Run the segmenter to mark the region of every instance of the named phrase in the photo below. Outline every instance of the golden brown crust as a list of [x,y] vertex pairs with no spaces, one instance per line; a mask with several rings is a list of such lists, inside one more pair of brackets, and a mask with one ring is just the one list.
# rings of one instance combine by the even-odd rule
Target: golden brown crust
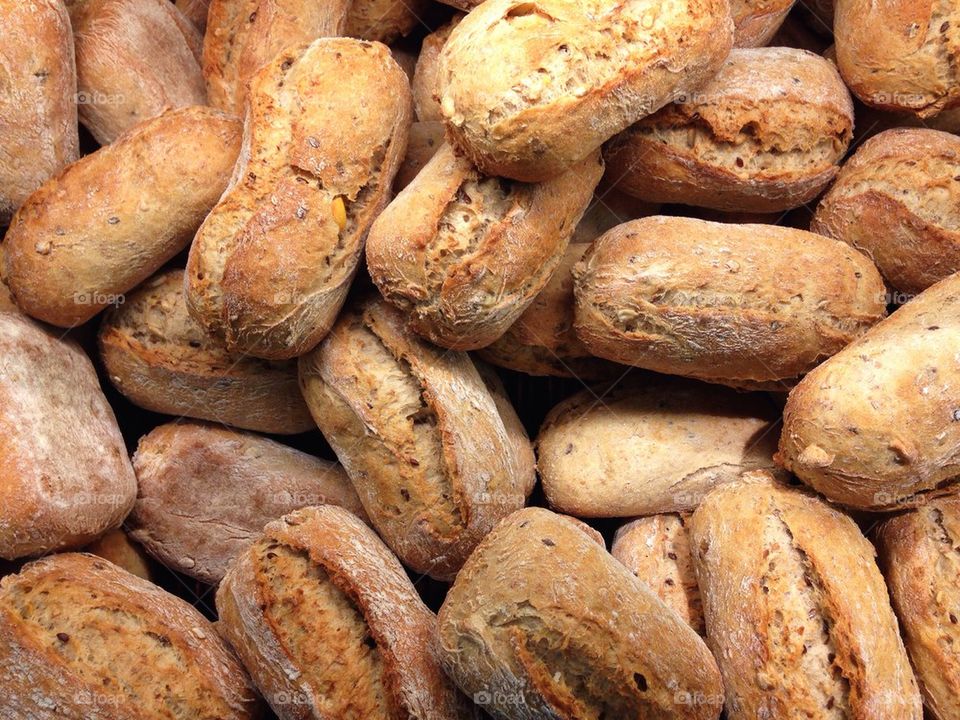
[[439,97],[438,77],[440,52],[453,30],[465,15],[456,12],[449,21],[423,39],[417,60],[414,74],[411,84],[414,105],[417,119],[421,122],[434,121],[442,121]]
[[779,484],[764,472],[753,478],[716,489],[703,501],[688,524],[707,628],[707,641],[720,665],[726,691],[726,716],[732,720],[752,720],[756,718],[815,718],[819,720],[920,720],[922,716],[920,697],[879,570],[874,561],[875,551],[850,518],[813,496]]
[[207,16],[210,4],[210,0],[175,0],[176,7],[182,12],[185,17],[191,21],[197,30],[201,33],[205,31],[207,23]]
[[98,556],[108,561],[130,573],[148,581],[153,581],[149,558],[140,546],[132,542],[124,530],[119,528],[108,531],[91,543],[82,548],[82,552]]
[[770,41],[786,18],[794,4],[795,0],[731,0],[731,10],[735,26],[734,35],[734,48],[753,48],[768,45]]
[[108,306],[123,303],[123,295],[148,278],[187,245],[228,182],[240,145],[240,122],[206,106],[172,110],[136,126],[112,144],[73,163],[34,192],[16,214],[4,241],[7,282],[19,305],[29,314],[57,326],[70,327],[84,322]]
[[401,36],[405,36],[422,23],[421,17],[426,14],[430,6],[430,0],[352,0],[343,34],[352,37],[389,44]]
[[398,169],[394,182],[394,191],[399,192],[410,184],[436,153],[444,144],[445,130],[442,122],[415,122],[411,124],[406,152],[403,161]]

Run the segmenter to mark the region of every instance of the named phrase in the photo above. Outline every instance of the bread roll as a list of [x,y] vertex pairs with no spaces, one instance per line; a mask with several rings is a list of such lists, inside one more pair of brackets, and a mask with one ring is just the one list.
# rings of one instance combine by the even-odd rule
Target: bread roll
[[794,4],[795,0],[731,0],[731,10],[735,26],[734,35],[734,46],[740,48],[753,48],[767,45],[786,18]]
[[[412,111],[408,80],[385,46],[344,38],[329,38],[285,50],[252,77],[243,148],[230,187],[197,232],[187,267],[187,299],[192,315],[212,334],[223,337],[230,350],[275,360],[295,357],[309,351],[327,334],[346,296],[358,264],[367,230],[387,201],[393,179],[404,155]],[[349,92],[343,92],[346,77],[350,79]]]
[[585,158],[610,137],[679,96],[700,86],[720,68],[733,43],[729,0],[680,0],[665,7],[657,0],[622,3],[611,0],[542,0],[536,3],[518,3],[514,0],[491,0],[474,9],[456,28],[441,52],[438,74],[441,110],[451,138],[484,173],[533,183],[555,177]]
[[183,271],[173,270],[153,278],[128,297],[125,303],[107,314],[100,328],[99,345],[102,359],[113,385],[133,403],[146,409],[179,417],[192,417],[268,433],[289,434],[302,432],[315,428],[297,386],[295,365],[290,362],[268,362],[227,352],[220,342],[206,334],[188,314],[183,294]]
[[416,571],[443,580],[451,579],[480,539],[503,517],[522,506],[533,484],[533,453],[517,419],[506,415],[466,353],[443,351],[415,337],[404,328],[404,316],[383,302],[367,302],[344,312],[328,338],[314,351],[300,359],[301,388],[317,423],[348,473],[374,526],[400,559]]
[[514,720],[594,718],[653,718],[694,720],[718,718],[722,703],[722,689],[715,662],[699,636],[637,579],[571,521],[541,508],[527,508],[508,517],[481,543],[457,577],[438,616],[442,664],[452,679],[493,717]]
[[394,190],[398,192],[408,186],[444,144],[444,128],[443,123],[436,121],[428,122],[413,122],[410,128],[409,137],[405,156],[397,172],[394,182]]
[[423,604],[399,562],[371,529],[340,507],[325,506],[300,510],[267,525],[260,537],[238,557],[218,590],[217,603],[222,630],[250,671],[259,688],[281,720],[304,720],[308,718],[458,720],[469,717],[468,705],[444,675],[437,660],[435,616]]
[[464,16],[457,12],[447,23],[425,37],[422,42],[411,86],[416,116],[420,122],[441,121],[442,117],[439,100],[438,74],[440,53],[453,30]]
[[650,217],[622,224],[599,238],[575,271],[576,333],[593,354],[616,362],[742,388],[785,388],[864,332],[886,314],[886,296],[881,276],[867,258],[843,243],[803,231],[769,225],[731,225],[674,217]]
[[753,479],[716,488],[702,503],[688,524],[707,629],[707,641],[720,665],[726,692],[726,708],[728,720],[754,720],[758,718],[798,718],[860,720],[921,720],[922,714],[920,697],[877,564],[873,547],[861,534],[854,521],[811,495],[778,484],[763,472]]
[[324,461],[257,435],[194,422],[161,425],[140,440],[133,462],[138,481],[138,499],[127,522],[132,537],[167,567],[210,584],[218,584],[232,559],[249,546],[267,523],[301,507],[325,504],[340,505],[360,516],[364,514],[358,498],[340,465]]
[[30,315],[64,328],[85,322],[109,305],[123,304],[124,294],[145,280],[189,244],[198,227],[225,188],[240,147],[240,122],[208,107],[193,107],[169,111],[132,129],[113,144],[79,160],[37,189],[18,211],[4,240],[7,279],[18,304]]
[[246,674],[209,621],[184,601],[98,557],[74,553],[55,555],[27,565],[18,575],[6,577],[0,584],[0,714],[6,720],[112,720],[116,718],[255,720],[264,715]]
[[0,0],[0,12],[3,22],[0,32],[0,64],[4,69],[3,90],[0,94],[0,226],[6,225],[14,212],[33,191],[67,164],[78,158],[78,140],[76,94],[77,90],[73,40],[68,13],[61,0],[34,0],[28,3],[17,0]]
[[132,542],[125,531],[121,529],[114,529],[109,531],[83,548],[82,551],[102,558],[130,573],[148,581],[152,581],[152,573],[150,568],[149,559],[140,546]]
[[370,41],[377,41],[390,44],[400,36],[405,36],[422,23],[421,17],[426,14],[430,7],[430,0],[352,0],[346,20],[344,35]]

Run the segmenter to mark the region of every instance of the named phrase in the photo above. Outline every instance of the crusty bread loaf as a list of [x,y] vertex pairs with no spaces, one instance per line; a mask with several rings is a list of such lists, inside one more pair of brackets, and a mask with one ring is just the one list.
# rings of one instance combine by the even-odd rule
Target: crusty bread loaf
[[169,0],[78,0],[71,5],[70,13],[76,48],[79,118],[101,145],[109,144],[136,124],[154,117],[169,109],[206,104],[206,89],[200,66],[202,39],[198,31]]
[[955,59],[960,50],[960,6],[953,0],[915,0],[895,2],[877,2],[873,0],[836,0],[834,26],[837,59],[840,72],[853,93],[868,105],[891,110],[910,111],[924,118],[934,116],[946,109],[960,105],[960,70]]
[[398,192],[410,184],[436,153],[444,144],[445,131],[443,123],[438,121],[413,122],[410,129],[406,153],[394,179],[394,190]]
[[705,87],[643,119],[615,138],[604,151],[608,177],[614,180],[618,189],[648,201],[697,205],[728,211],[780,212],[810,202],[818,196],[835,175],[852,138],[854,115],[852,100],[833,64],[819,55],[790,48],[734,49],[717,75]]
[[794,4],[795,0],[731,0],[731,10],[734,22],[734,46],[740,48],[751,48],[764,46],[768,44],[786,18]]
[[456,578],[438,615],[442,664],[456,683],[496,718],[515,720],[578,720],[582,718],[648,718],[696,720],[718,718],[722,703],[722,690],[716,664],[700,637],[631,573],[573,523],[542,508],[527,508],[508,517],[482,542]]
[[133,462],[138,482],[138,498],[127,523],[131,536],[166,566],[212,585],[220,582],[231,560],[250,545],[266,524],[298,508],[324,504],[340,505],[358,515],[365,515],[359,500],[342,468],[257,435],[194,422],[161,425],[140,440]]
[[411,86],[416,116],[420,122],[441,121],[442,117],[439,100],[438,75],[440,52],[453,30],[464,16],[457,12],[447,23],[425,37],[422,42]]
[[[407,35],[422,22],[421,17],[425,15],[430,5],[429,0],[352,0],[346,20],[344,35],[370,41],[378,41],[384,43],[391,43],[399,37]],[[321,0],[320,4],[330,0]]]
[[695,630],[701,635],[705,634],[702,604],[694,570],[687,525],[689,514],[670,513],[649,516],[630,521],[617,529],[611,549],[611,554]]
[[[353,0],[210,0],[204,41],[202,63],[210,104],[236,115],[243,115],[249,83],[253,75],[280,52],[299,44],[312,42],[315,38],[342,35],[346,26],[347,15]],[[349,82],[350,73],[336,76],[341,83]]]
[[[404,155],[412,111],[408,80],[384,45],[343,38],[323,38],[310,45],[290,47],[262,68],[251,80],[243,148],[229,188],[196,233],[187,268],[187,298],[192,314],[211,334],[223,337],[229,349],[271,359],[293,358],[310,350],[326,335],[344,301],[361,256],[367,230],[388,199],[393,179]],[[351,91],[343,92],[346,77]]]
[[17,313],[0,313],[0,487],[0,557],[10,559],[85,545],[111,527],[118,527],[131,508],[136,495],[136,481],[116,419],[100,387],[95,370],[84,352],[72,342],[57,339],[56,335]]
[[329,336],[316,350],[300,359],[301,387],[317,423],[348,473],[375,528],[399,557],[416,571],[441,579],[451,579],[480,539],[503,517],[522,506],[533,484],[532,450],[517,421],[501,415],[496,399],[466,353],[444,351],[421,340],[405,329],[405,318],[395,309],[379,301],[367,302],[345,311]]
[[502,335],[544,287],[558,267],[570,237],[588,205],[604,169],[597,152],[560,175],[543,183],[525,184],[485,175],[446,144],[373,223],[367,243],[366,263],[371,277],[387,301],[410,313],[410,327],[436,344],[460,351],[486,346]]
[[175,0],[175,5],[193,24],[201,34],[205,31],[207,23],[207,16],[210,4],[210,0]]
[[254,720],[263,716],[261,705],[244,671],[210,622],[184,601],[102,559],[86,554],[71,553],[52,556],[27,565],[18,575],[5,577],[0,585],[0,716],[7,720],[179,720]]
[[886,279],[897,289],[907,293],[917,293],[960,269],[960,167],[960,138],[954,135],[924,128],[903,128],[884,132],[869,139],[843,167],[836,182],[818,206],[811,228],[815,232],[844,241],[870,256]]
[[535,3],[518,3],[514,0],[491,0],[474,9],[454,30],[439,56],[438,84],[441,109],[451,139],[485,173],[531,182],[552,178],[585,158],[607,139],[686,92],[698,87],[718,70],[733,44],[729,0],[678,0],[665,6],[658,0],[541,0]]
[[240,122],[208,107],[192,107],[169,111],[136,127],[113,143],[67,167],[32,194],[16,214],[4,241],[7,282],[23,311],[57,326],[68,327],[85,322],[109,305],[123,303],[123,295],[149,277],[186,246],[226,186],[240,147]]
[[616,383],[608,392],[584,390],[561,402],[547,415],[537,439],[538,466],[545,495],[552,508],[579,517],[623,517],[692,510],[712,487],[737,479],[746,470],[772,467],[777,438],[774,428],[780,413],[763,394],[739,394],[726,388],[650,374]]
[[467,702],[443,674],[436,655],[436,618],[424,605],[399,562],[372,530],[346,511],[334,505],[303,509],[267,525],[260,537],[238,557],[217,591],[217,604],[222,630],[249,670],[259,688],[281,720],[395,720],[465,720],[471,716]]
[[952,720],[960,716],[960,626],[957,621],[960,602],[960,556],[956,553],[960,540],[960,496],[952,494],[883,522],[877,534],[881,562],[894,606],[903,629],[906,647],[914,668],[927,707],[936,720]]
[[108,313],[100,327],[99,342],[101,356],[111,381],[132,402],[147,409],[180,417],[193,417],[262,432],[286,434],[304,432],[315,427],[297,386],[296,365],[290,362],[268,362],[227,352],[220,342],[206,334],[187,312],[183,291],[183,271],[175,270],[154,277],[129,296],[124,304]]
[[84,547],[81,552],[95,555],[108,561],[128,572],[145,580],[152,581],[152,575],[149,559],[141,546],[132,542],[125,531],[121,529],[114,529],[108,531],[103,535]]
[[575,270],[577,307],[575,327],[579,337],[593,354],[621,363],[738,387],[785,388],[857,337],[886,314],[886,295],[880,274],[866,257],[843,243],[808,232],[769,225],[732,225],[675,217],[650,217],[622,224],[599,238]]
[[896,509],[929,499],[928,495],[947,492],[960,475],[960,410],[955,389],[960,385],[957,350],[960,345],[960,274],[954,274],[918,295],[854,343],[815,369],[789,394],[777,461],[806,483],[836,502],[860,508]]
[[921,720],[922,714],[920,697],[872,547],[851,519],[813,496],[779,484],[763,472],[752,479],[719,487],[707,496],[688,524],[707,629],[707,639],[723,675],[728,720],[755,720],[759,718],[808,718],[819,720]]
[[18,0],[0,0],[0,14],[4,20],[0,28],[0,66],[4,68],[0,104],[0,226],[6,225],[13,213],[36,188],[65,165],[77,159],[79,151],[78,144],[74,43],[68,14],[62,0],[35,0],[29,3]]

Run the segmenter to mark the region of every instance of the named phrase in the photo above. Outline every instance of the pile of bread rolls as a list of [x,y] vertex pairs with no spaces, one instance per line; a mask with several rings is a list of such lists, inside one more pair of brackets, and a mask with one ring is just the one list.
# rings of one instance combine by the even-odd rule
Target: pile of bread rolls
[[943,0],[0,0],[0,720],[960,720],[960,3]]

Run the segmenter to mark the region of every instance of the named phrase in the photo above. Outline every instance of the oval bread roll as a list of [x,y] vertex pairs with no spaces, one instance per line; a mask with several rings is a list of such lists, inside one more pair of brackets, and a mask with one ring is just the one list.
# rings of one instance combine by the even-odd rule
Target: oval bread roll
[[537,439],[538,467],[546,498],[553,509],[579,517],[623,517],[692,510],[712,487],[737,479],[746,470],[772,467],[777,438],[774,428],[779,415],[773,403],[763,394],[739,394],[726,388],[679,379],[651,376],[619,382],[597,402],[597,395],[589,389],[576,394],[554,407],[545,419]]
[[364,515],[361,502],[341,467],[256,435],[200,423],[178,422],[159,426],[140,440],[133,462],[138,482],[138,497],[127,523],[132,538],[141,544],[165,566],[209,584],[218,584],[232,559],[249,546],[267,523],[301,507],[325,504],[341,505],[356,515]]
[[405,329],[403,315],[383,302],[368,302],[343,313],[330,335],[316,350],[300,359],[301,388],[317,423],[349,475],[372,522],[392,550],[415,571],[443,580],[451,580],[476,544],[502,518],[521,507],[533,485],[534,468],[531,448],[511,410],[506,416],[496,387],[492,392],[466,353],[444,351],[420,340]]
[[[295,357],[309,351],[326,335],[344,301],[361,256],[367,230],[388,199],[393,179],[405,153],[412,111],[408,80],[384,45],[343,38],[328,38],[288,49],[262,68],[251,80],[243,148],[229,188],[196,233],[187,268],[187,298],[192,314],[210,333],[224,338],[229,349],[274,360]],[[343,91],[346,77],[350,78],[349,92]]]
[[85,353],[72,342],[60,340],[49,331],[19,314],[0,312],[0,355],[3,359],[0,375],[0,558],[11,559],[82,546],[123,521],[136,498],[136,480],[114,414],[102,392],[96,373]]
[[726,692],[726,708],[728,720],[754,720],[758,718],[801,718],[860,720],[921,720],[921,700],[872,547],[852,520],[813,496],[779,484],[764,472],[756,477],[720,487],[707,496],[688,524],[707,628],[707,641],[720,665]]
[[[419,19],[429,11],[430,0],[352,0],[343,34],[348,36],[370,41],[377,41],[389,44],[401,36],[405,36],[423,22]],[[316,4],[324,4],[330,0],[321,0]]]
[[441,671],[436,644],[436,618],[423,603],[399,562],[372,530],[342,508],[326,506],[300,510],[267,525],[260,537],[238,557],[216,593],[221,628],[251,673],[260,690],[281,720],[313,718],[355,720],[392,720],[402,718],[429,720],[459,720],[471,717],[467,703]]
[[460,13],[456,13],[451,20],[424,38],[421,45],[411,86],[416,116],[420,122],[433,121],[442,121],[442,116],[439,101],[438,74],[440,53],[451,33],[464,16]]
[[0,95],[0,226],[6,225],[14,212],[33,191],[64,166],[76,160],[79,155],[76,100],[77,84],[73,38],[68,14],[62,0],[34,0],[29,3],[18,0],[0,0],[0,14],[4,18],[0,30],[0,65],[3,69],[3,91]]
[[189,244],[197,229],[226,186],[240,147],[241,123],[211,108],[192,107],[169,111],[134,128],[116,142],[72,164],[33,193],[18,211],[4,240],[7,281],[20,307],[28,314],[63,328],[83,323],[108,306],[124,302],[123,294],[144,281]]
[[28,564],[19,574],[4,578],[0,586],[0,717],[6,720],[111,720],[116,718],[256,720],[264,715],[246,674],[210,622],[186,602],[98,557],[68,552]]
[[575,268],[577,305],[575,327],[579,337],[593,354],[616,362],[742,388],[785,388],[864,332],[886,314],[886,295],[881,276],[867,258],[843,243],[800,230],[768,225],[732,225],[675,217],[649,217],[620,225],[598,239],[582,262]]
[[813,201],[834,177],[852,138],[854,114],[850,96],[833,64],[816,54],[790,48],[735,49],[717,75],[697,92],[639,121],[612,141],[604,152],[608,177],[616,181],[616,188],[647,201],[696,205],[727,211],[779,212]]
[[960,274],[955,274],[926,290],[891,315],[856,342],[811,372],[790,394],[785,410],[778,461],[803,481],[836,502],[863,509],[894,509],[925,500],[926,493],[939,493],[960,475],[960,416],[956,388],[960,380],[957,350],[960,345]]
[[266,433],[293,434],[313,429],[314,425],[297,386],[296,365],[290,362],[269,362],[230,353],[215,339],[206,334],[188,313],[183,293],[183,271],[175,270],[157,276],[142,286],[123,304],[106,315],[99,332],[100,353],[111,381],[131,402],[146,409],[179,417],[193,417]]
[[[480,545],[457,577],[438,615],[442,664],[452,679],[496,718],[524,720],[604,718],[716,719],[722,707],[722,689],[716,664],[700,637],[647,588],[572,521],[541,508],[528,508],[508,516]],[[697,698],[697,702],[683,702],[684,698]]]
[[123,529],[111,529],[93,542],[82,548],[82,552],[94,555],[109,561],[124,570],[145,580],[152,581],[152,574],[149,559],[141,546],[133,543]]
[[871,257],[883,275],[895,288],[908,293],[917,293],[960,269],[960,138],[951,134],[923,128],[902,128],[884,132],[867,140],[843,167],[836,182],[818,206],[811,228],[815,232],[844,241]]
[[764,46],[768,44],[783,23],[794,4],[795,0],[731,0],[731,10],[734,22],[734,46],[740,48],[751,48]]
[[529,182],[542,181],[558,175],[588,156],[606,140],[677,97],[701,85],[718,70],[731,49],[733,24],[728,0],[679,0],[666,6],[656,0],[623,3],[612,0],[539,0],[535,2],[492,0],[475,9],[456,27],[440,54],[438,85],[441,109],[450,137],[484,173]]

